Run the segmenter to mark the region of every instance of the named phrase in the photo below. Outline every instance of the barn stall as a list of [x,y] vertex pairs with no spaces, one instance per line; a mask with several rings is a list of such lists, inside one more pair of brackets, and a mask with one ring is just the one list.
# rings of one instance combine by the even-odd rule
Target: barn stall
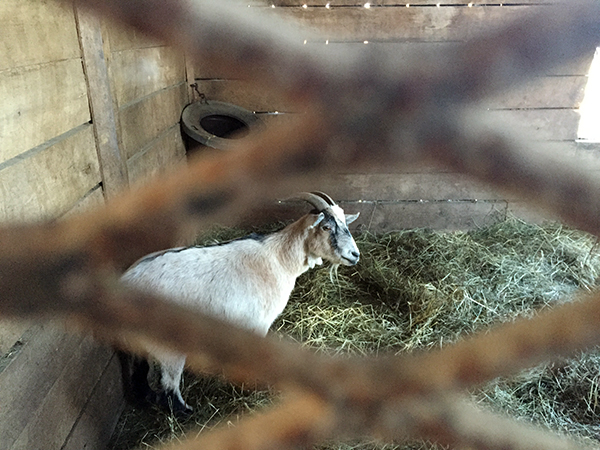
[[[50,1],[6,1],[0,7],[2,35],[1,72],[2,109],[1,118],[2,186],[1,215],[4,222],[17,222],[58,219],[98,205],[125,188],[184,161],[185,151],[179,125],[182,108],[189,102],[185,57],[181,51],[149,40],[66,5]],[[110,349],[88,337],[66,333],[60,326],[2,321],[0,336],[3,369],[0,384],[0,447],[4,449],[61,448],[102,448],[110,434],[122,405],[118,364]]]
[[[4,102],[2,108],[2,201],[5,223],[65,218],[110,199],[129,186],[136,187],[158,173],[185,163],[185,144],[196,147],[180,129],[180,116],[186,104],[220,101],[253,111],[268,128],[278,127],[303,115],[302,108],[285,98],[245,82],[169,46],[80,9],[51,2],[6,2],[2,4],[3,48],[0,72]],[[89,338],[64,332],[60,326],[7,321],[2,323],[1,349],[4,354],[0,376],[2,444],[9,448],[104,448],[123,406],[117,363],[111,350]],[[367,55],[383,51],[409,55],[445,50],[548,5],[541,2],[501,4],[415,2],[410,4],[315,2],[250,2],[247,7],[260,10],[268,21],[274,14],[300,23],[306,33],[301,45],[333,55],[351,49]],[[508,197],[447,169],[430,166],[401,171],[337,174],[310,187],[328,192],[348,211],[362,213],[356,230],[376,233],[420,227],[442,230],[460,230],[492,224],[511,213],[529,220],[539,220],[538,212],[527,208],[520,197]],[[552,69],[525,86],[486,100],[480,113],[535,142],[555,144],[571,158],[585,158],[588,170],[595,170],[595,145],[577,142],[578,114],[594,50],[581,59]],[[298,211],[278,205],[250,218],[249,222],[285,220]],[[216,153],[208,148],[194,148],[195,153]]]

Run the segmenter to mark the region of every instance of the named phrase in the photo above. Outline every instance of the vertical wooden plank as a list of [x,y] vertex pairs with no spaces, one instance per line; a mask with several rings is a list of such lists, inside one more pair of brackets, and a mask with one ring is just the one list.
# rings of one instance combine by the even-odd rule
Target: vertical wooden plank
[[[43,403],[70,357],[80,345],[83,337],[65,333],[64,329],[53,324],[35,325],[24,340],[23,346],[19,353],[0,374],[0,448],[4,450],[11,448],[25,429],[33,416]],[[57,411],[56,419],[60,421],[68,420],[62,413]]]
[[90,399],[66,441],[61,450],[102,450],[106,449],[110,438],[114,431],[120,415],[125,404],[122,390],[121,375],[121,369],[117,358],[114,355],[96,385]]
[[103,42],[100,22],[97,18],[75,6],[75,13],[87,84],[91,113],[102,177],[104,194],[106,198],[111,198],[128,185],[128,177],[126,165],[121,153],[119,145],[115,115],[112,99],[106,62],[104,55]]
[[186,78],[188,90],[188,104],[193,102],[199,100],[197,93],[198,92],[195,88],[196,84],[195,79],[195,72],[196,62],[193,56],[187,51],[184,55],[185,60],[186,72]]
[[[87,406],[94,390],[113,357],[113,352],[111,348],[96,342],[90,337],[86,337],[64,355],[59,371],[50,388],[44,396],[37,408],[28,414],[26,425],[12,445],[9,450],[61,449]],[[115,416],[103,417],[108,411],[101,411],[96,418],[99,422],[106,420],[113,421]]]

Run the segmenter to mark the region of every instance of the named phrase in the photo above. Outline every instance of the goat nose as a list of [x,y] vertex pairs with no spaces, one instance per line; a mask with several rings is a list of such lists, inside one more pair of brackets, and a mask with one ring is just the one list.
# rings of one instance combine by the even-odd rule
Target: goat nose
[[360,255],[361,254],[357,251],[352,251],[351,254],[353,257],[358,258]]

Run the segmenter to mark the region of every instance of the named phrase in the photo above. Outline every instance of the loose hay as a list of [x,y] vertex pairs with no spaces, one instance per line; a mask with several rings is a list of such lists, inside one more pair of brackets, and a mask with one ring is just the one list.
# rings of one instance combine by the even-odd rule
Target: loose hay
[[[287,307],[271,329],[318,351],[333,354],[370,354],[382,352],[402,353],[441,346],[492,324],[534,314],[537,309],[569,300],[577,289],[591,290],[597,284],[600,266],[595,237],[554,224],[539,226],[511,218],[474,231],[445,233],[423,230],[400,231],[378,236],[366,232],[356,238],[363,257],[356,267],[340,267],[333,284],[327,267],[310,271],[300,277]],[[600,440],[599,400],[600,370],[600,352],[589,352],[578,358],[540,366],[512,378],[494,381],[471,395],[487,406],[542,425],[557,431]],[[217,378],[197,377],[187,374],[184,380],[183,394],[189,404],[196,405],[194,414],[183,421],[156,409],[141,411],[128,406],[119,423],[110,448],[120,450],[141,447],[151,448],[191,430],[210,428],[224,421],[235,423],[239,416],[272,403],[277,396],[275,392],[237,387]],[[429,448],[427,444],[414,443],[395,446],[366,443],[332,445],[328,448],[360,450],[401,448],[406,449]],[[235,238],[248,232],[234,229],[216,229],[200,241],[204,243]]]

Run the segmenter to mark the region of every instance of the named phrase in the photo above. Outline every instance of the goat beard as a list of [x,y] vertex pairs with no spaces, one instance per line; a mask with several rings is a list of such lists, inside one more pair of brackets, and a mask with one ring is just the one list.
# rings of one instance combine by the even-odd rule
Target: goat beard
[[329,270],[329,277],[332,284],[339,284],[338,270],[340,265],[341,264],[332,264]]

